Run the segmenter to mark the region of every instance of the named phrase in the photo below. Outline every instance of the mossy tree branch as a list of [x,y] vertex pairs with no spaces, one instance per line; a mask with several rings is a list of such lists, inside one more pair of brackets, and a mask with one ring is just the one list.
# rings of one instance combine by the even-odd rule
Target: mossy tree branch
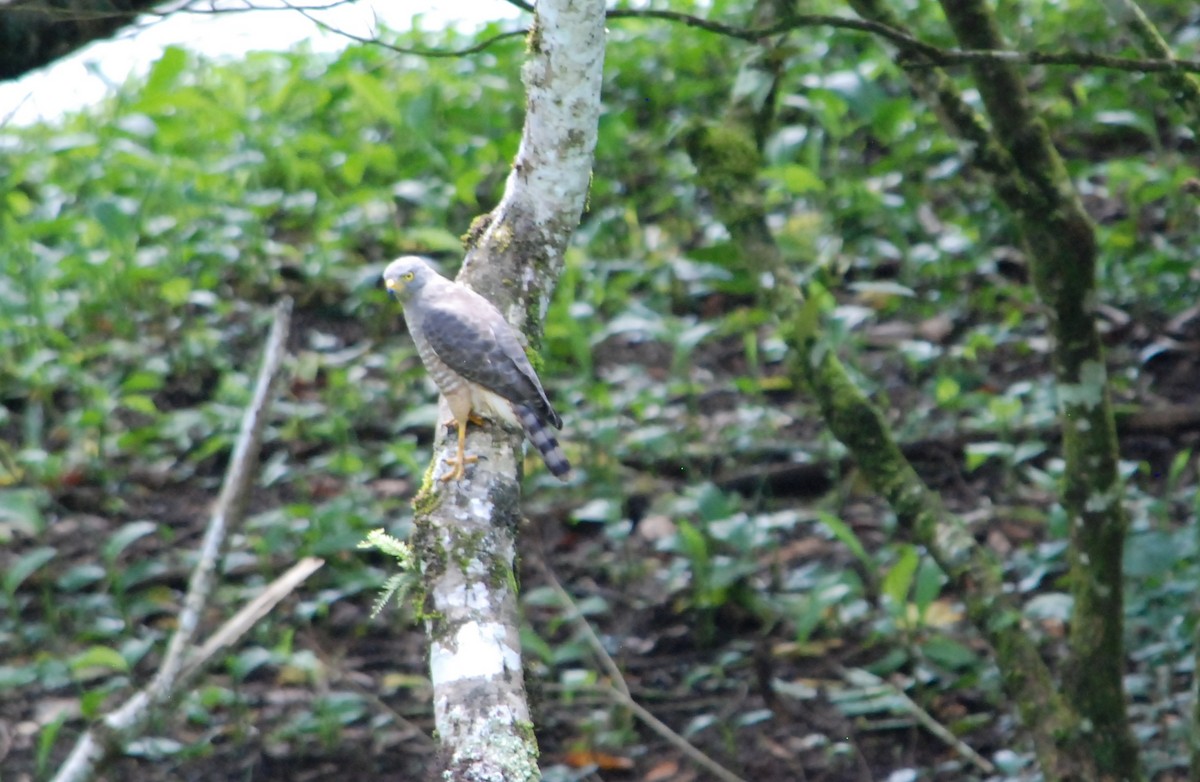
[[[920,39],[903,29],[903,25],[867,18],[857,19],[833,15],[792,13],[787,9],[776,21],[765,23],[758,17],[754,26],[746,27],[724,23],[676,11],[649,9],[613,9],[606,14],[608,19],[651,18],[681,24],[703,31],[755,44],[762,40],[804,28],[825,27],[866,33],[885,40],[907,54],[906,63],[913,67],[956,66],[988,61],[1022,65],[1107,69],[1131,72],[1160,72],[1183,75],[1200,72],[1200,61],[1174,58],[1166,51],[1148,46],[1155,59],[1133,59],[1090,51],[1062,50],[1057,51],[997,49],[945,49]],[[1127,3],[1131,0],[1105,0],[1109,2]]]
[[1061,697],[1035,643],[1023,630],[1019,609],[1005,596],[1000,565],[992,554],[976,542],[960,519],[945,511],[937,495],[927,489],[901,451],[877,406],[855,385],[836,356],[802,318],[794,318],[785,339],[800,355],[796,365],[818,402],[827,425],[854,456],[855,462],[873,487],[895,511],[901,527],[927,549],[964,600],[968,617],[992,648],[1006,691],[1015,703],[1022,724],[1030,736],[1045,780],[1096,780],[1088,742],[1082,734],[1079,718]]
[[[1167,62],[1178,62],[1168,43],[1135,0],[1103,0],[1111,15],[1119,22],[1125,24],[1141,44],[1142,48],[1160,60]],[[1173,93],[1174,99],[1192,115],[1193,121],[1200,121],[1200,80],[1182,67],[1164,71],[1162,79]]]
[[[1009,63],[981,63],[973,66],[974,79],[999,140],[1009,151],[1027,186],[1009,204],[1030,254],[1035,286],[1049,308],[1063,437],[1064,473],[1063,502],[1070,519],[1070,578],[1074,604],[1069,643],[1070,653],[1064,672],[1067,697],[1094,732],[1093,747],[1100,775],[1123,780],[1140,779],[1137,744],[1130,729],[1123,687],[1123,552],[1127,522],[1122,502],[1123,492],[1118,470],[1119,452],[1103,349],[1095,317],[1097,245],[1095,232],[1045,125],[1033,109],[1019,71]],[[957,38],[967,47],[1000,48],[1006,46],[991,10],[980,0],[942,0],[941,4]]]
[[[773,275],[774,284],[765,291],[770,310],[780,313],[784,339],[793,353],[795,374],[811,389],[832,432],[846,445],[875,489],[891,504],[904,528],[928,550],[964,597],[969,616],[994,649],[1004,682],[1030,734],[1047,780],[1090,780],[1097,775],[1076,713],[1059,694],[1035,644],[1023,632],[1018,609],[1005,597],[999,565],[988,551],[977,545],[961,521],[946,511],[936,496],[923,485],[885,424],[883,414],[856,385],[816,328],[817,314],[800,288],[767,227],[766,210],[757,178],[761,160],[759,145],[765,120],[763,107],[733,101],[721,122],[696,125],[684,139],[698,172],[700,184],[711,193],[719,216],[745,257]],[[982,164],[1002,179],[1014,198],[1028,189],[1011,154],[991,134],[983,121],[960,100],[949,107],[957,115],[946,122],[968,128]],[[918,77],[926,93],[956,95],[948,79],[936,70],[923,70]],[[759,67],[768,81],[779,79],[777,60],[767,51],[754,54],[743,67]]]
[[[992,131],[969,109],[945,74],[909,72],[922,96],[934,101],[944,124],[974,150],[973,161],[993,176],[997,193],[1011,211],[1032,263],[1036,288],[1048,307],[1055,344],[1055,372],[1058,380],[1066,467],[1063,502],[1072,520],[1070,558],[1075,610],[1066,676],[1067,697],[1091,729],[1099,773],[1121,779],[1138,779],[1137,748],[1129,728],[1122,685],[1123,657],[1123,603],[1121,561],[1126,525],[1117,466],[1116,436],[1102,349],[1093,314],[1096,299],[1095,272],[1098,251],[1095,234],[1045,126],[1033,110],[1015,65],[993,60],[974,64],[973,74],[992,125]],[[987,6],[976,0],[943,0],[943,8],[960,43],[967,48],[1001,49],[1006,45]],[[850,0],[857,13],[886,25],[897,22],[893,12],[878,0]]]

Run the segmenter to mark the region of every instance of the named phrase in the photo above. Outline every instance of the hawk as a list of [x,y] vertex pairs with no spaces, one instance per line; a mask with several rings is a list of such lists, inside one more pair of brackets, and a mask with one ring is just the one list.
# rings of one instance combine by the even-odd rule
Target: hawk
[[552,474],[564,479],[571,467],[549,427],[563,427],[522,347],[518,334],[491,302],[468,287],[445,278],[418,256],[404,256],[389,263],[382,276],[387,290],[401,302],[407,327],[423,363],[447,402],[457,431],[457,454],[445,462],[452,467],[441,480],[460,480],[465,474],[465,464],[475,462],[478,456],[464,454],[467,422],[481,423],[480,415],[523,429]]

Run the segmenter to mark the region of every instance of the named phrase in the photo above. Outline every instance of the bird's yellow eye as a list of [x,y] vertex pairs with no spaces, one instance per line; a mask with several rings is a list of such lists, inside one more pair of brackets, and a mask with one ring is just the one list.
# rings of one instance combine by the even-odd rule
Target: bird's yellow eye
[[406,281],[412,281],[414,278],[414,273],[410,271],[403,275],[403,279]]

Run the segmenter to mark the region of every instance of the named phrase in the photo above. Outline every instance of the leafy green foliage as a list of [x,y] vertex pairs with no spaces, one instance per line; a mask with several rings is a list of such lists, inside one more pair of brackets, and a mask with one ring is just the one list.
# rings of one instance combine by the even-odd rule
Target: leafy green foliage
[[[453,270],[462,232],[498,199],[520,136],[522,45],[513,39],[470,59],[428,60],[357,46],[336,57],[256,54],[231,67],[176,49],[108,104],[52,127],[0,130],[0,541],[3,545],[0,693],[77,693],[81,713],[93,717],[152,664],[169,628],[194,537],[228,458],[273,300],[286,293],[299,300],[291,373],[268,430],[259,487],[227,566],[231,604],[299,555],[330,560],[278,624],[264,624],[185,705],[186,723],[215,731],[228,719],[252,735],[255,686],[324,684],[329,671],[290,631],[296,625],[348,643],[372,634],[364,609],[394,566],[355,548],[370,529],[407,537],[406,507],[428,460],[432,392],[376,279],[385,261],[403,252],[431,253]],[[544,524],[606,525],[575,567],[578,608],[630,662],[686,655],[687,667],[642,680],[673,697],[733,704],[692,715],[684,730],[729,745],[767,721],[762,705],[743,694],[766,685],[807,708],[819,700],[812,666],[827,657],[889,679],[840,681],[832,697],[835,713],[882,731],[911,727],[914,702],[969,734],[1000,706],[997,676],[940,572],[921,549],[894,537],[895,521],[863,497],[851,473],[819,500],[787,481],[745,480],[815,462],[838,465],[841,455],[787,371],[785,345],[759,295],[765,280],[717,223],[681,141],[694,120],[720,112],[733,90],[760,91],[739,66],[748,46],[656,20],[613,20],[593,192],[545,322],[544,375],[568,422],[564,441],[580,477],[566,490],[530,463],[526,512]],[[815,27],[796,33],[783,53],[778,123],[765,139],[760,182],[778,244],[814,292],[804,311],[911,440],[975,432],[959,464],[933,448],[931,478],[999,554],[1033,632],[1052,654],[1071,610],[1062,583],[1069,520],[1054,500],[1063,474],[1049,429],[1058,411],[1041,318],[1008,217],[876,43],[861,33]],[[1197,223],[1186,124],[1149,79],[1097,71],[1032,70],[1036,99],[1099,227],[1102,297],[1152,330],[1200,296],[1192,259]],[[1175,694],[1154,671],[1185,675],[1197,565],[1194,455],[1153,453],[1127,469],[1134,520],[1125,566],[1130,586],[1127,622],[1139,699],[1167,704]],[[529,578],[523,646],[552,703],[583,714],[558,732],[581,744],[617,749],[642,740],[621,710],[587,707],[600,687],[589,641],[573,630],[558,597]],[[1076,1],[1005,8],[1007,32],[1025,46],[1107,45],[1112,35],[1095,5]],[[373,719],[373,704],[336,688],[271,724],[271,742],[332,747]],[[1110,352],[1122,400],[1145,399],[1135,357],[1142,344],[1115,338]],[[949,40],[931,1],[898,9],[928,41]],[[63,717],[44,722],[35,752],[39,774],[61,750]],[[812,738],[828,768],[851,768],[852,741]],[[153,757],[208,750],[151,740],[134,749]],[[1007,773],[1019,773],[1024,758],[986,730]],[[714,2],[709,13],[737,20],[741,3]],[[462,45],[466,37],[448,32],[419,45]],[[1162,725],[1168,710],[1145,708],[1142,725]],[[812,12],[843,13],[841,5],[817,1]]]

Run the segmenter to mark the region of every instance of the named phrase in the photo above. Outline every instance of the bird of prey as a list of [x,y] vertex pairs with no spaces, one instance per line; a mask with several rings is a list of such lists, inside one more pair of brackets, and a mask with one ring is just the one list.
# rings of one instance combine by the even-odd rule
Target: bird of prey
[[477,461],[477,456],[464,453],[467,421],[478,424],[481,416],[522,428],[553,475],[564,479],[571,467],[548,425],[560,430],[563,422],[553,408],[515,330],[492,303],[468,287],[441,276],[419,256],[404,256],[389,263],[382,276],[387,290],[401,302],[408,329],[422,361],[447,402],[457,431],[457,454],[445,462],[452,467],[441,480],[460,480],[465,474],[465,465]]

